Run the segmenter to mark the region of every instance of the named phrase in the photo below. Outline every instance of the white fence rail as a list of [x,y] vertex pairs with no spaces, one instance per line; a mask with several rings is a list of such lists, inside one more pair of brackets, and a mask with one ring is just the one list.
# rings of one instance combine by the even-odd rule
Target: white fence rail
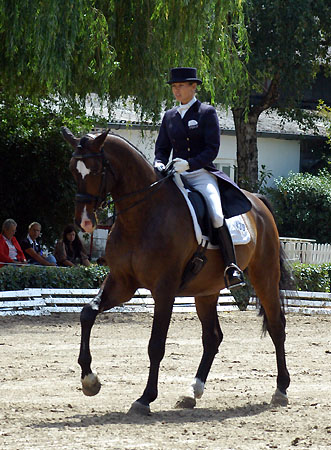
[[[32,315],[36,316],[47,315],[54,313],[73,312],[79,312],[83,306],[89,302],[97,293],[98,289],[24,289],[26,290],[14,291],[0,292],[0,316],[15,315]],[[316,313],[323,314],[331,314],[331,293],[286,291],[285,294],[286,299],[285,303],[287,312],[296,312],[308,314]],[[119,307],[114,308],[109,312],[153,312],[154,308],[154,303],[150,291],[143,289],[139,289],[130,301]],[[218,311],[227,311],[238,310],[234,300],[229,291],[225,289],[220,293],[218,307]],[[194,297],[177,297],[175,301],[174,312],[188,312],[195,311],[194,301]],[[253,296],[250,300],[247,310],[251,310],[256,308],[256,300]]]
[[291,261],[295,261],[303,263],[312,264],[331,263],[331,244],[318,244],[312,240],[295,238],[291,238],[281,237],[280,240],[282,246],[286,254],[287,258]]

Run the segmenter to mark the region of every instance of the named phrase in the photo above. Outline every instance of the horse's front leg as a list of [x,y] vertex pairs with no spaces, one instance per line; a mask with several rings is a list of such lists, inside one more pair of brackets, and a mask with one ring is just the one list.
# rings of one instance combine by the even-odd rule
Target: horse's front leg
[[200,399],[203,395],[205,383],[215,357],[218,351],[219,346],[223,338],[223,334],[220,327],[217,312],[217,308],[218,294],[208,296],[195,298],[197,313],[202,326],[202,331],[203,353],[195,378],[189,388],[189,394],[180,398],[174,407],[179,408],[194,408],[196,404],[196,399]]
[[84,306],[80,314],[81,330],[81,340],[80,351],[78,361],[82,371],[81,374],[82,389],[84,394],[88,396],[96,395],[100,391],[101,385],[97,376],[97,375],[92,372],[91,367],[91,363],[92,359],[90,351],[90,339],[91,331],[97,315],[98,315],[103,292],[103,288],[102,287],[96,297],[88,304]]
[[160,364],[164,356],[166,339],[171,317],[174,301],[174,297],[165,299],[166,298],[155,297],[155,303],[154,316],[152,330],[148,348],[148,352],[150,364],[149,374],[147,384],[142,396],[132,404],[129,413],[137,413],[145,415],[150,414],[150,403],[156,399],[158,394],[158,377]]
[[81,326],[81,339],[80,352],[78,362],[82,369],[81,378],[83,391],[85,395],[90,396],[96,395],[100,391],[101,385],[97,375],[92,372],[91,367],[91,363],[92,359],[90,349],[90,340],[91,330],[94,324],[96,318],[99,313],[110,309],[130,299],[133,295],[136,289],[135,285],[127,279],[113,278],[109,274],[103,283],[96,297],[88,304],[83,308],[80,316]]

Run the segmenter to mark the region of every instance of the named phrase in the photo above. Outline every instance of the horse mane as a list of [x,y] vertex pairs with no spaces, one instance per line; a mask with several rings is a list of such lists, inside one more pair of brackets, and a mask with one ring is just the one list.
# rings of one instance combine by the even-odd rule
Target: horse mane
[[127,139],[125,138],[124,137],[112,132],[111,132],[107,135],[111,138],[112,137],[120,138],[119,139],[123,141],[127,144],[141,156],[149,165],[153,167],[153,166],[143,153],[134,145]]

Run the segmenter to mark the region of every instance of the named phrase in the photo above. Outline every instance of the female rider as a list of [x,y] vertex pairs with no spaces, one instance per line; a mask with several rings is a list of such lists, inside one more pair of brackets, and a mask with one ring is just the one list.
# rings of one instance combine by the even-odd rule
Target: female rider
[[216,111],[212,106],[201,103],[195,96],[197,85],[203,82],[197,78],[196,68],[188,67],[179,67],[171,69],[171,78],[167,83],[171,85],[174,96],[181,104],[165,112],[156,143],[154,166],[158,171],[163,172],[173,150],[173,166],[176,172],[181,174],[192,187],[202,193],[207,202],[209,212],[219,243],[225,265],[224,277],[226,286],[231,289],[245,285],[241,269],[237,266],[235,252],[231,236],[224,218],[228,218],[247,212],[251,207],[251,203],[237,185],[224,173],[218,170],[213,163],[218,154],[220,143],[220,132],[219,123]]

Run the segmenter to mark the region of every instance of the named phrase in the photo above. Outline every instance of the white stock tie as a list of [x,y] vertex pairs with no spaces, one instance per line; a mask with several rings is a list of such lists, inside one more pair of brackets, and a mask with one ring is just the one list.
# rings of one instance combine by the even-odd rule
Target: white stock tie
[[191,106],[188,104],[183,104],[185,105],[181,105],[178,107],[178,111],[181,116],[182,119],[189,108]]

